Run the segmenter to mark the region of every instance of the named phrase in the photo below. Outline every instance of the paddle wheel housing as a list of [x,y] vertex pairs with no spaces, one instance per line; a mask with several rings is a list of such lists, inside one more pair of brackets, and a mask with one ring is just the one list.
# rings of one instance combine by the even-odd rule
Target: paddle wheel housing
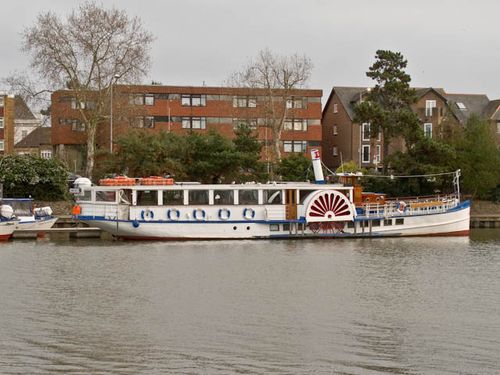
[[306,204],[305,218],[307,223],[322,222],[339,222],[352,221],[356,215],[355,205],[341,192],[334,190],[319,190],[308,197],[308,201]]

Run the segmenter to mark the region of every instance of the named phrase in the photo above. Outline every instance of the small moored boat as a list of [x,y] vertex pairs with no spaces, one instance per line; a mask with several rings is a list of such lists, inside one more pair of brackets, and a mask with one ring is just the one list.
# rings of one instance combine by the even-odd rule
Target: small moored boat
[[0,204],[0,241],[6,241],[11,238],[17,224],[18,224],[19,220],[15,218],[12,207],[5,204]]
[[34,235],[38,232],[43,232],[43,231],[51,228],[58,219],[52,215],[52,210],[49,206],[36,208],[34,207],[32,198],[4,198],[3,202],[9,205],[13,210],[13,215],[18,219],[18,223],[15,226],[16,236],[23,237],[23,233],[29,236]]

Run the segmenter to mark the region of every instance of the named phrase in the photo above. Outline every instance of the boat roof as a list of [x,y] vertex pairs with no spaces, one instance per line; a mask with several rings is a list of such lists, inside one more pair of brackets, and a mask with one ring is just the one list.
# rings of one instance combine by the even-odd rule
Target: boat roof
[[179,190],[180,188],[192,190],[234,190],[257,189],[307,189],[314,190],[318,189],[337,190],[352,190],[353,186],[346,186],[342,184],[318,184],[307,182],[280,182],[258,183],[228,184],[202,184],[194,182],[176,182],[172,185],[137,185],[115,186],[105,186],[93,185],[91,189],[98,190],[121,190],[125,189],[142,190]]

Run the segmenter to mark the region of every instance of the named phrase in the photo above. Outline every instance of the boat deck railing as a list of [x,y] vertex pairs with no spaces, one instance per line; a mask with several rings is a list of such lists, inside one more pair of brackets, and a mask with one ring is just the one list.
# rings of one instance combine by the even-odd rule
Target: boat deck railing
[[369,218],[384,218],[398,216],[407,216],[433,214],[445,212],[457,206],[459,202],[458,196],[454,195],[446,195],[444,196],[435,196],[415,198],[391,200],[387,200],[384,204],[374,203],[368,203],[364,204],[358,208],[358,216]]

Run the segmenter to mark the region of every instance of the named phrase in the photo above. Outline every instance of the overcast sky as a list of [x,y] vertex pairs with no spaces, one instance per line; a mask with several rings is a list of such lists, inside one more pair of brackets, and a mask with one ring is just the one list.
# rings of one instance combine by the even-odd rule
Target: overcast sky
[[[158,81],[164,84],[218,86],[234,71],[243,65],[261,49],[266,48],[284,54],[303,53],[312,59],[314,68],[309,88],[323,89],[323,103],[327,98],[332,86],[369,86],[373,83],[364,75],[373,62],[376,49],[388,49],[401,52],[408,61],[407,72],[412,76],[412,86],[443,87],[447,92],[487,94],[490,99],[500,99],[500,0],[348,0],[102,0],[104,7],[115,6],[141,18],[146,28],[154,34],[156,39],[152,47],[152,70],[145,82]],[[0,77],[28,68],[28,57],[20,51],[21,31],[33,23],[38,13],[50,10],[64,16],[80,2],[64,0],[25,0],[21,1],[2,1],[0,12]]]

